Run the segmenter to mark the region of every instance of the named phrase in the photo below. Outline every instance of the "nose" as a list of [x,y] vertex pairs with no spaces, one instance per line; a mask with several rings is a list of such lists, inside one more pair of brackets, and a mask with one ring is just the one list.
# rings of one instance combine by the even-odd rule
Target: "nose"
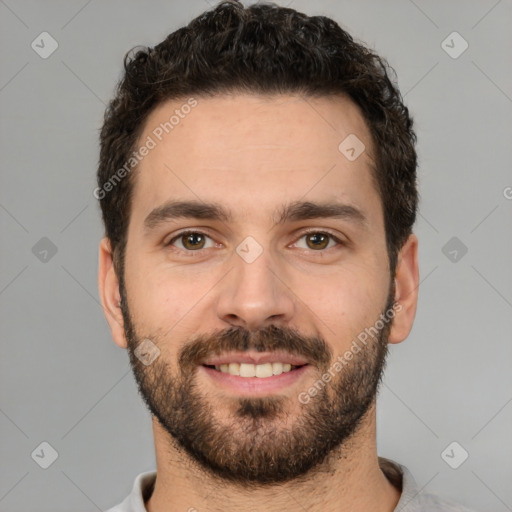
[[286,280],[285,272],[273,263],[268,251],[264,251],[256,260],[249,263],[235,253],[233,259],[235,267],[222,282],[217,303],[217,315],[223,321],[233,326],[243,327],[251,331],[265,328],[270,324],[287,326],[294,316],[296,305],[296,298],[292,289]]

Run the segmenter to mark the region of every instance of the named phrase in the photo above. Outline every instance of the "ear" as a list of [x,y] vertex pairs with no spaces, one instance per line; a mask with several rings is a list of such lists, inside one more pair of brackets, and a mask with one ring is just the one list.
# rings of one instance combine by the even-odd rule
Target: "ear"
[[124,330],[124,324],[120,304],[119,282],[115,270],[113,262],[113,256],[109,239],[104,237],[100,242],[99,253],[99,260],[98,283],[100,297],[104,313],[112,334],[115,343],[122,348],[127,348],[127,343]]
[[416,312],[418,296],[419,279],[418,258],[418,240],[415,234],[411,234],[400,251],[397,260],[397,266],[395,274],[395,302],[397,305],[395,308],[395,314],[390,330],[388,342],[394,344],[399,343],[406,339],[412,328]]

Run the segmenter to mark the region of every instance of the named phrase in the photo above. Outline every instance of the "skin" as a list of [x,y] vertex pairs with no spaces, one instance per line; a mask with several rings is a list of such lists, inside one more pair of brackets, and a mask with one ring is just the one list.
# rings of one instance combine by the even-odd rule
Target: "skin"
[[[236,326],[252,331],[273,325],[295,329],[303,335],[323,338],[334,358],[348,350],[356,335],[375,323],[386,303],[391,283],[381,200],[371,177],[372,145],[370,133],[357,106],[345,97],[302,98],[290,95],[268,97],[241,94],[198,99],[198,105],[140,162],[135,184],[125,261],[125,286],[131,314],[139,335],[154,334],[161,352],[159,358],[176,371],[180,350],[195,337]],[[248,488],[207,475],[173,443],[170,435],[153,416],[153,427],[158,473],[155,489],[145,508],[150,512],[178,510],[287,510],[300,504],[309,511],[393,511],[401,495],[379,469],[376,444],[376,418],[374,401],[352,437],[327,461],[324,470],[279,485]],[[401,305],[390,326],[387,343],[398,344],[410,334],[416,311],[419,280],[417,237],[412,233],[400,251],[395,276],[395,300]],[[144,219],[156,207],[171,199],[218,202],[233,212],[233,222],[186,219],[168,221],[149,234],[144,233]],[[367,228],[344,219],[323,218],[291,222],[275,226],[271,218],[277,208],[296,200],[319,202],[335,200],[357,206],[368,219]],[[102,304],[116,345],[129,348],[119,301],[121,296],[108,239],[102,239],[99,256],[99,285]],[[313,365],[299,380],[280,392],[286,413],[272,424],[278,428],[293,425],[302,412],[297,396],[321,377],[322,371]],[[229,425],[236,410],[234,397],[214,384],[205,374],[196,374],[198,388],[220,424]],[[211,237],[199,256],[186,255],[182,239],[175,242],[175,252],[163,245],[185,228],[195,228]],[[140,140],[144,141],[160,123],[164,122],[186,101],[172,101],[159,105],[149,117]],[[346,243],[338,247],[332,240],[326,250],[310,249],[304,236],[306,228],[330,232]],[[367,147],[361,156],[351,163],[337,148],[349,134],[355,134]],[[249,265],[234,250],[249,235],[264,249],[261,255]]]

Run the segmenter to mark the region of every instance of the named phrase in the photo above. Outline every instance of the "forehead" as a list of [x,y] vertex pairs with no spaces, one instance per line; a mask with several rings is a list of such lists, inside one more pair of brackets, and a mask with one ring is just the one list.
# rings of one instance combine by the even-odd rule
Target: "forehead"
[[141,160],[134,178],[133,215],[146,214],[155,207],[175,197],[229,203],[235,208],[242,205],[248,214],[254,208],[260,212],[267,203],[273,211],[279,199],[285,202],[302,198],[309,200],[347,198],[356,203],[379,197],[372,179],[373,151],[371,136],[359,109],[351,100],[343,96],[315,98],[290,95],[264,96],[238,94],[207,97],[185,98],[162,103],[148,116],[138,146],[147,145],[152,147]]

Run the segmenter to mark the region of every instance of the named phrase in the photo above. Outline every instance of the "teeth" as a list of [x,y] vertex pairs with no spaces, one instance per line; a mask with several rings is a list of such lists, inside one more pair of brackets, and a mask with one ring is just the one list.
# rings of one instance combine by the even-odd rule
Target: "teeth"
[[275,362],[277,363],[266,363],[257,365],[245,363],[233,363],[218,365],[214,368],[224,373],[228,373],[232,375],[244,377],[254,377],[263,378],[270,377],[273,375],[279,375],[282,373],[291,371],[292,365],[288,363]]
[[255,371],[256,377],[262,378],[269,377],[273,375],[273,372],[272,363],[266,363],[259,365],[255,366]]
[[256,375],[256,369],[255,365],[251,364],[241,363],[240,366],[239,371],[239,375],[242,377],[255,377]]
[[283,363],[278,362],[272,364],[273,375],[280,375],[283,371]]

